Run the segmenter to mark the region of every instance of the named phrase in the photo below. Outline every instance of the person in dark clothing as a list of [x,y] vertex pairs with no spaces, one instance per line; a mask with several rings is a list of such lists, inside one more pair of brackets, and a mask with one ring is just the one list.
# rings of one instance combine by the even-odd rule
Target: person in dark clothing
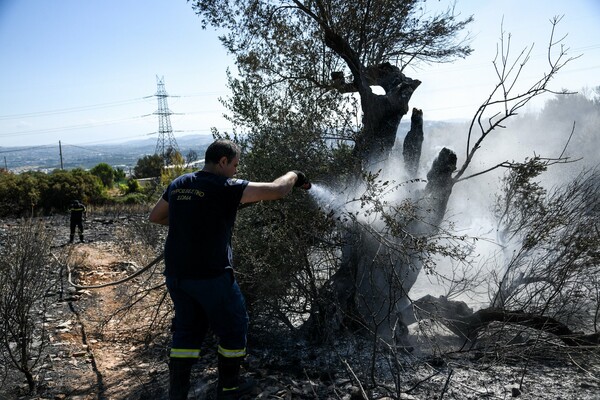
[[239,146],[228,140],[218,139],[206,149],[204,169],[180,176],[170,184],[149,215],[149,221],[169,226],[165,247],[165,274],[167,287],[175,308],[175,314],[169,365],[170,377],[169,399],[186,399],[190,386],[190,376],[192,367],[199,357],[203,340],[210,326],[218,338],[218,370],[217,399],[237,399],[252,390],[254,382],[240,379],[240,364],[246,354],[246,337],[248,326],[248,318],[244,298],[233,274],[231,239],[238,208],[240,204],[279,199],[285,196],[295,187],[310,188],[310,184],[302,172],[290,171],[271,182],[253,182],[233,178],[237,171],[240,154]]
[[69,207],[70,215],[70,238],[69,242],[73,243],[75,232],[75,228],[78,227],[80,242],[84,242],[83,231],[83,219],[86,214],[86,209],[84,205],[78,200],[74,200]]

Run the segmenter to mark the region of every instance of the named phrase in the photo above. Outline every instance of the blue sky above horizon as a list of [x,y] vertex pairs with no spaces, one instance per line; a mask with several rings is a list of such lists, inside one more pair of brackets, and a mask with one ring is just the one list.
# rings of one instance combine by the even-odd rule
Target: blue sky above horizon
[[[176,137],[192,134],[209,134],[212,126],[226,131],[230,124],[221,116],[225,111],[217,98],[227,96],[226,68],[233,68],[233,62],[217,40],[217,35],[212,29],[202,30],[200,22],[187,1],[157,0],[59,0],[51,2],[42,0],[0,0],[0,49],[3,61],[0,67],[0,146],[27,146],[53,144],[59,142],[78,145],[108,143],[155,137],[158,126],[156,97],[156,75],[164,77],[167,92],[174,97],[168,98],[172,124]],[[472,56],[451,64],[427,65],[405,71],[407,75],[423,82],[411,99],[411,106],[422,108],[428,120],[469,119],[496,83],[492,63],[502,27],[512,35],[511,45],[516,52],[534,43],[530,64],[523,74],[524,79],[536,79],[544,67],[552,16],[565,15],[557,28],[556,37],[567,35],[564,41],[571,56],[582,55],[568,64],[551,85],[556,90],[564,88],[576,91],[600,84],[600,0],[576,0],[571,2],[534,0],[457,0],[455,10],[463,16],[474,15],[476,21],[469,27],[475,52]],[[441,0],[426,2],[427,10],[444,9],[453,2]]]

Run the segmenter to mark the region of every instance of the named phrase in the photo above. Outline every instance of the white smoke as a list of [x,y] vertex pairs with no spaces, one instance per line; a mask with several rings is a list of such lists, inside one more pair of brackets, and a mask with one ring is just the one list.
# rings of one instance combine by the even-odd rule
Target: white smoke
[[[600,161],[600,107],[599,102],[582,95],[551,99],[539,113],[523,115],[508,121],[505,128],[499,128],[486,137],[464,176],[475,174],[492,168],[505,161],[521,162],[536,155],[547,158],[568,157],[572,160],[582,159],[575,163],[552,166],[539,180],[548,187],[565,184],[584,168],[594,168]],[[496,288],[486,285],[492,275],[501,275],[506,257],[510,256],[512,247],[497,236],[497,222],[490,211],[500,187],[500,181],[507,169],[497,168],[485,174],[456,184],[449,202],[446,217],[453,225],[453,233],[465,236],[472,248],[472,262],[465,272],[464,267],[442,258],[438,259],[435,276],[421,273],[410,293],[411,298],[416,299],[426,294],[437,295],[446,294],[452,282],[456,282],[461,274],[479,277],[479,291],[466,291],[457,297],[476,309],[489,304],[489,293],[493,293]],[[467,152],[468,123],[443,123],[429,124],[425,121],[423,146],[418,178],[425,180],[428,168],[444,146],[457,153],[459,168],[464,162]],[[397,142],[390,159],[371,165],[375,171],[381,169],[378,179],[397,189],[385,192],[382,201],[397,202],[412,196],[425,186],[423,182],[408,182],[401,156],[401,145],[409,128],[403,123],[399,129]],[[361,184],[350,184],[343,187],[329,187],[317,183],[309,192],[325,212],[331,212],[337,217],[350,213],[359,218],[363,215],[359,199],[366,188]],[[471,145],[479,138],[481,131],[474,130],[470,141]],[[424,110],[424,120],[427,121],[427,110]],[[364,219],[363,223],[373,223]]]

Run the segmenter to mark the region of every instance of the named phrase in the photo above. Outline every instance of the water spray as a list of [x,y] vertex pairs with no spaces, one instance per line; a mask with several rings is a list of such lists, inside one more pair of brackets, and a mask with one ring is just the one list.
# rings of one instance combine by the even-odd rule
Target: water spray
[[333,211],[337,213],[344,207],[344,202],[340,199],[340,195],[333,192],[323,184],[316,183],[312,183],[311,189],[308,193],[321,208],[327,211]]

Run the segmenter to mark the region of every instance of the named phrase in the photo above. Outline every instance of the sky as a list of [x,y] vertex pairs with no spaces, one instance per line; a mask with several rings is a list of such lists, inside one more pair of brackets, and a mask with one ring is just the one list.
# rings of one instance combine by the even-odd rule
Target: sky
[[[34,146],[61,143],[75,145],[110,144],[139,139],[157,138],[158,126],[157,107],[157,76],[164,79],[175,137],[196,134],[210,134],[211,127],[227,131],[231,125],[222,116],[225,110],[218,100],[227,96],[226,68],[235,69],[232,57],[222,48],[216,32],[210,28],[203,30],[199,19],[186,0],[0,0],[0,146]],[[538,79],[545,67],[547,45],[551,29],[550,18],[563,15],[555,37],[563,37],[570,56],[578,58],[569,63],[550,86],[557,90],[565,88],[575,91],[600,85],[600,0],[574,0],[569,2],[554,0],[456,0],[454,9],[463,16],[474,15],[475,22],[467,28],[472,38],[473,56],[450,64],[428,65],[406,69],[405,74],[423,82],[411,99],[410,105],[424,110],[425,120],[446,120],[469,119],[497,82],[492,64],[502,28],[511,35],[511,46],[515,54],[533,44],[531,59],[521,77],[528,80]],[[426,3],[428,13],[443,9],[454,3],[447,0],[433,0]]]

